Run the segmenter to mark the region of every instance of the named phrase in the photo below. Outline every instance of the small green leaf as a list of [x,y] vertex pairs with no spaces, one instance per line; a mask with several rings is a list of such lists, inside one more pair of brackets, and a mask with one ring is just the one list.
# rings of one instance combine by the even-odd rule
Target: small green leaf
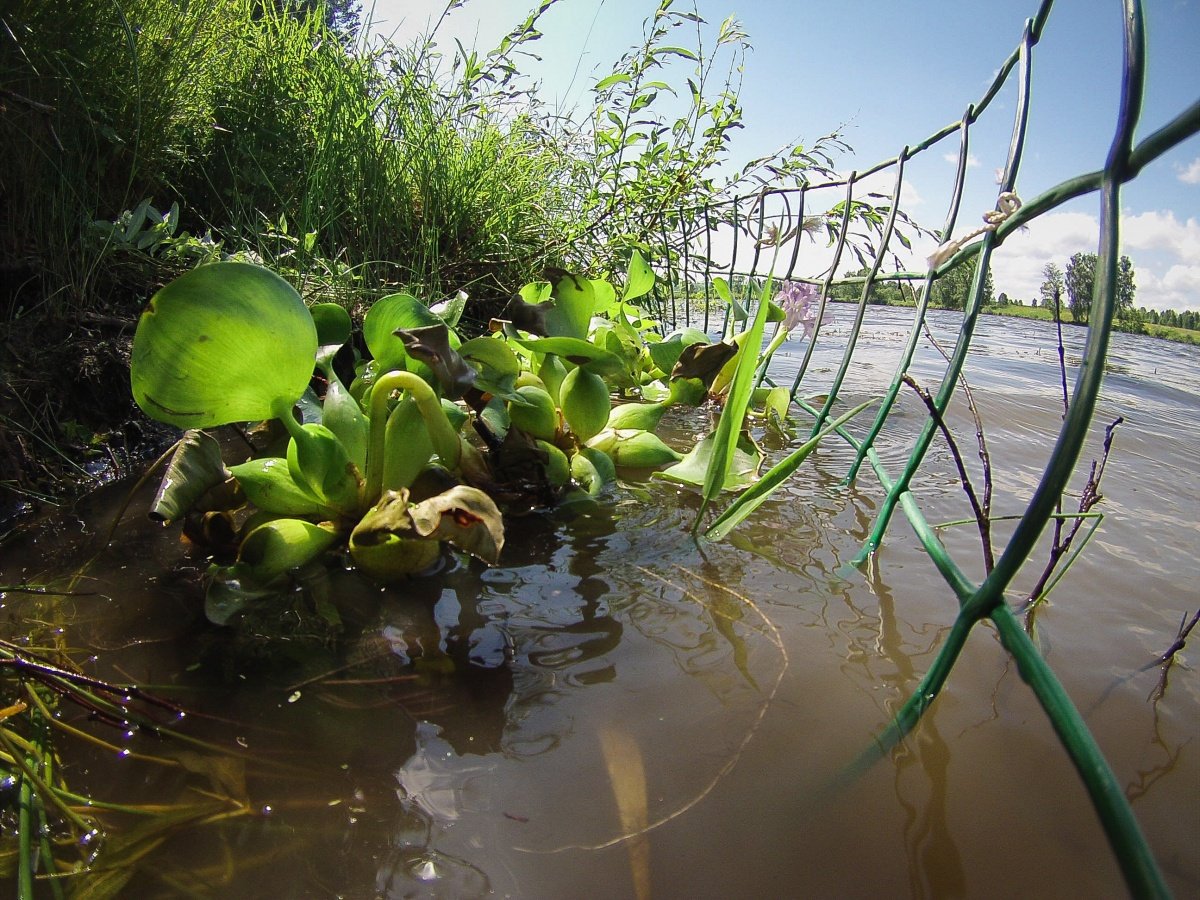
[[283,518],[273,520],[257,527],[247,535],[240,548],[238,561],[249,568],[260,583],[267,584],[318,556],[332,545],[338,538],[336,529],[328,525],[318,525],[300,519]]
[[621,371],[624,367],[620,357],[585,340],[567,337],[553,337],[530,339],[523,339],[510,336],[510,340],[519,346],[536,353],[551,353],[577,365],[599,374],[611,374]]
[[631,76],[625,73],[614,73],[598,81],[592,90],[599,92],[618,84],[627,83],[631,81]]
[[365,471],[369,429],[369,423],[359,404],[336,377],[329,382],[322,408],[321,424],[331,430],[345,448],[350,459],[360,471]]
[[[703,486],[711,463],[716,433],[710,433],[701,440],[679,463],[656,473],[652,476],[677,483],[691,485],[699,488]],[[734,451],[732,464],[721,488],[722,491],[738,491],[746,489],[755,483],[762,460],[762,453],[744,434]]]
[[631,257],[626,277],[625,288],[621,299],[626,302],[634,300],[647,294],[653,289],[655,277],[653,272],[639,251],[634,250]]
[[248,501],[264,512],[288,516],[314,516],[327,514],[328,510],[314,495],[293,478],[287,460],[283,458],[260,458],[230,467],[230,472],[238,481]]
[[591,319],[596,310],[595,290],[590,280],[567,272],[561,272],[553,283],[554,308],[546,316],[547,333],[551,336],[586,339]]
[[319,365],[328,366],[341,347],[351,338],[352,324],[349,314],[341,305],[334,303],[320,303],[312,306],[310,310],[317,332],[318,347],[316,357]]

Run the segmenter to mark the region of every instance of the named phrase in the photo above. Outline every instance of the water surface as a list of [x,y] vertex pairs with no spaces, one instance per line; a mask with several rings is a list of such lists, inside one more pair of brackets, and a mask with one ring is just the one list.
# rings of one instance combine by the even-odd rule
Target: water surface
[[[845,571],[869,531],[881,494],[868,471],[851,488],[841,484],[851,453],[831,442],[724,544],[697,546],[688,535],[697,497],[654,479],[624,483],[593,517],[534,516],[512,523],[500,567],[450,559],[439,574],[383,590],[334,565],[327,586],[347,614],[348,639],[320,646],[298,627],[287,639],[239,643],[204,622],[199,577],[206,559],[142,518],[144,490],[104,551],[96,548],[130,485],[112,485],[6,546],[0,583],[55,582],[86,565],[75,587],[93,593],[54,600],[11,593],[2,598],[6,637],[22,634],[30,617],[57,628],[96,676],[152,685],[193,711],[177,728],[228,748],[234,763],[200,765],[170,741],[105,734],[114,744],[169,760],[157,766],[84,745],[65,751],[71,786],[103,798],[170,802],[214,791],[244,798],[246,814],[183,830],[143,862],[128,889],[136,895],[307,897],[1123,896],[1123,882],[1081,785],[1038,706],[987,626],[976,629],[944,692],[909,741],[846,790],[829,796],[828,782],[872,740],[929,666],[954,616],[955,602],[901,518],[862,571]],[[1196,349],[1117,333],[1077,490],[1110,422],[1123,416],[1102,485],[1104,524],[1036,619],[1036,639],[1110,759],[1173,889],[1180,897],[1200,893],[1196,813],[1200,792],[1200,689],[1191,648],[1179,656],[1161,701],[1150,703],[1160,670],[1137,671],[1169,647],[1182,617],[1199,607],[1200,380]],[[1036,485],[1063,413],[1055,331],[1042,323],[983,316],[966,372],[979,404],[994,469],[994,514],[1020,513]],[[850,401],[880,394],[907,336],[911,310],[870,309],[844,395]],[[929,521],[950,521],[969,514],[950,456],[940,440],[914,486]],[[878,445],[886,465],[896,475],[924,418],[919,400],[907,393]],[[814,357],[804,391],[819,394],[835,373],[848,328],[835,322]],[[982,574],[978,532],[971,525],[942,532],[955,560],[975,578]],[[974,430],[966,404],[956,399],[949,420],[977,480]],[[932,391],[945,363],[925,341],[911,372]],[[669,420],[680,446],[707,427],[703,412]],[[775,377],[788,384],[805,348],[789,342],[778,356]],[[1045,564],[1044,547],[1022,571],[1010,600],[1018,604]],[[935,313],[934,334],[952,347],[958,321]],[[1065,330],[1068,367],[1082,356],[1082,328]],[[777,456],[790,442],[764,438]],[[1011,527],[996,524],[998,550]]]

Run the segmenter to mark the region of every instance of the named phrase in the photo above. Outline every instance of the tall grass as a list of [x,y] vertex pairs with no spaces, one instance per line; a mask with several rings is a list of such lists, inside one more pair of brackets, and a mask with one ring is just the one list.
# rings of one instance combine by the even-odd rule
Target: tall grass
[[0,125],[0,153],[15,164],[2,175],[5,227],[0,267],[18,275],[4,290],[8,317],[49,301],[57,312],[77,313],[116,288],[99,277],[106,248],[88,240],[86,225],[94,219],[112,219],[147,196],[162,208],[179,201],[185,227],[214,230],[228,249],[249,248],[270,262],[289,261],[293,270],[331,268],[315,261],[336,261],[336,271],[361,283],[400,282],[436,293],[466,287],[499,294],[540,268],[559,202],[555,158],[526,118],[504,120],[437,80],[427,46],[350,47],[325,25],[321,12],[284,14],[250,0],[18,0],[0,24],[0,87],[7,109]]

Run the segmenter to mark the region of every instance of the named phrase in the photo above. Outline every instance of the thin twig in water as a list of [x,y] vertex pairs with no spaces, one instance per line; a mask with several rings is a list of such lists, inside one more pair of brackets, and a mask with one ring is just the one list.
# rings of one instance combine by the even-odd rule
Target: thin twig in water
[[1185,647],[1188,637],[1200,618],[1200,608],[1192,616],[1189,621],[1185,615],[1182,619],[1175,639],[1171,645],[1155,662],[1161,667],[1160,677],[1150,698],[1155,705],[1164,696],[1167,685],[1168,675],[1176,654]]
[[[993,488],[992,466],[981,415],[975,402],[973,392],[964,372],[960,370],[958,378],[974,422],[979,456],[982,466],[983,496],[979,504],[979,510],[982,514],[980,525],[983,548],[985,572],[991,573],[994,563],[994,554],[991,538],[991,507]],[[950,356],[933,335],[929,327],[928,321],[923,321],[923,328],[926,338],[949,365],[951,361]]]
[[990,535],[990,520],[987,512],[978,499],[960,451],[954,438],[941,415],[932,396],[906,372],[902,377],[902,381],[914,390],[925,404],[930,415],[945,439],[959,473],[961,484],[973,511],[980,534],[983,550],[985,570],[990,573],[994,564]]
[[[1047,565],[1022,605],[1022,612],[1027,612],[1043,600],[1048,593],[1047,586],[1059,562],[1069,551],[1085,520],[1076,517],[1064,537],[1063,530],[1065,518],[1060,515],[1054,519],[1054,536]],[[1110,452],[1115,430],[1124,421],[1122,417],[1118,417],[1107,426],[1100,459],[1092,462],[1089,477],[1081,493],[1078,508],[1078,513],[1088,513],[1102,498],[1099,489]],[[1060,499],[1057,512],[1062,512]]]

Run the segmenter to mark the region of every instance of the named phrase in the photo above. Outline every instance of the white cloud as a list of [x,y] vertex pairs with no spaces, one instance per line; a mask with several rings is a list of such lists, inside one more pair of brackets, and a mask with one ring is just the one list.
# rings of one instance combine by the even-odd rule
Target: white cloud
[[1200,184],[1200,156],[1189,164],[1186,168],[1180,165],[1176,164],[1177,176],[1180,181],[1187,184]]
[[[1200,223],[1195,218],[1180,222],[1172,212],[1149,211],[1123,215],[1121,222],[1122,251],[1129,254],[1135,265],[1136,305],[1154,309],[1183,309],[1200,307]],[[1027,229],[1010,235],[993,256],[992,269],[996,290],[1027,301],[1038,294],[1044,266],[1051,261],[1063,268],[1071,255],[1079,251],[1095,252],[1098,243],[1099,225],[1097,217],[1090,213],[1064,212],[1044,214],[1031,222]]]
[[1127,248],[1160,251],[1180,260],[1190,262],[1200,260],[1200,221],[1190,218],[1184,222],[1179,222],[1172,211],[1150,211],[1143,213],[1123,216],[1121,228],[1123,245]]
[[[967,161],[967,169],[980,167],[981,163],[974,153],[968,152]],[[957,165],[959,157],[957,153],[950,152],[943,154],[943,159],[948,163],[952,165]]]

